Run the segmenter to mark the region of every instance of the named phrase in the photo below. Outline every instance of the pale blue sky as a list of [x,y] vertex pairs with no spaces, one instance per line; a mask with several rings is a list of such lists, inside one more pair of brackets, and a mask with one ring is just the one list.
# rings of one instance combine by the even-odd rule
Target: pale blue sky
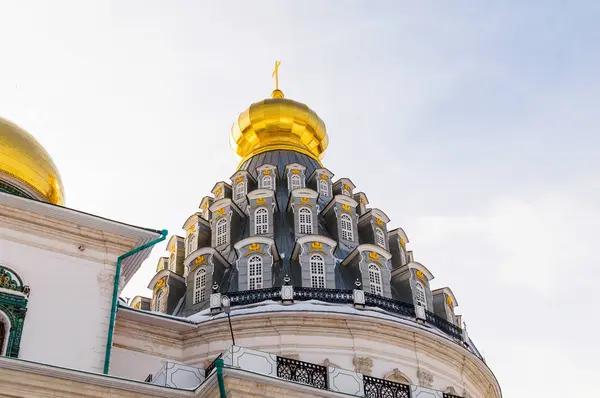
[[[580,396],[596,396],[598,322],[592,290],[600,281],[594,249],[600,218],[599,102],[600,94],[600,6],[597,2],[535,1],[475,2],[335,1],[224,2],[176,1],[45,1],[1,1],[0,48],[0,114],[29,130],[45,145],[63,174],[68,206],[123,221],[181,234],[181,225],[217,181],[227,179],[236,168],[228,143],[229,130],[237,114],[272,91],[271,70],[275,59],[281,59],[280,84],[287,96],[310,105],[327,124],[331,144],[323,163],[339,177],[347,177],[392,219],[391,227],[404,227],[416,258],[435,274],[434,287],[451,286],[472,337],[483,352],[508,398]],[[126,297],[144,293],[161,250],[157,250],[125,290]]]

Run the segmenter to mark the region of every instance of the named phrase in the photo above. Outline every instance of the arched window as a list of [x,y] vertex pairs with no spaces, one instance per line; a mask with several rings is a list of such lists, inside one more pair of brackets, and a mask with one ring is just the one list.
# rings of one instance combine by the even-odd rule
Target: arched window
[[385,241],[385,235],[382,229],[376,227],[375,230],[375,243],[379,246],[385,249],[386,248]]
[[176,272],[176,255],[174,251],[172,254],[171,252],[169,263],[169,270],[172,272]]
[[0,311],[0,355],[7,355],[7,348],[8,344],[11,325],[10,321],[7,315]]
[[351,217],[347,214],[346,215],[345,213],[341,215],[341,231],[342,239],[350,241],[353,241],[353,230]]
[[194,233],[190,233],[188,236],[187,248],[188,250],[187,254],[189,255],[191,253],[196,249],[196,237]]
[[259,235],[268,233],[268,212],[266,208],[260,206],[255,212],[255,234]]
[[301,179],[300,175],[296,174],[293,174],[291,177],[291,190],[301,188]]
[[262,179],[262,188],[265,189],[273,189],[273,180],[271,176],[269,175],[264,175]]
[[238,200],[244,198],[245,194],[245,183],[243,182],[239,182],[236,186],[236,200]]
[[299,210],[299,234],[313,234],[312,212],[309,208],[305,207],[301,207]]
[[157,293],[155,305],[156,307],[156,311],[162,312],[163,311],[164,297],[164,292],[165,291],[161,290]]
[[383,295],[382,290],[382,283],[381,270],[376,264],[372,263],[368,265],[369,278],[370,292],[377,295]]
[[324,260],[322,256],[314,254],[316,255],[311,256],[309,261],[310,265],[311,287],[316,288],[325,288],[325,279]]
[[248,261],[248,286],[249,290],[261,289],[263,284],[262,273],[262,258],[259,256],[252,256]]
[[206,296],[206,270],[203,268],[198,270],[195,276],[194,281],[194,289],[193,304],[196,304],[200,302],[205,300]]
[[426,298],[425,289],[424,285],[421,282],[417,281],[415,283],[415,294],[416,304],[421,306],[425,308],[427,310],[428,308]]
[[319,184],[319,189],[321,194],[327,196],[329,196],[329,189],[328,182],[325,180],[321,180]]
[[217,223],[216,228],[216,246],[220,246],[227,243],[228,241],[228,231],[227,221],[225,218],[221,218]]

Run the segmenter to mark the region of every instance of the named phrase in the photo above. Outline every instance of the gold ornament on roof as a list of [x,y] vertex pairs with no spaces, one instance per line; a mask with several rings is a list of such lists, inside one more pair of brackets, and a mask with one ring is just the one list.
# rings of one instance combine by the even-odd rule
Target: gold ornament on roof
[[225,208],[221,208],[217,210],[217,214],[220,215],[224,214]]
[[321,174],[321,180],[327,180],[328,178],[329,177],[325,174]]
[[239,176],[241,177],[239,177],[236,179],[236,183],[239,183],[243,181],[243,177]]
[[348,191],[350,191],[350,186],[348,184],[344,184],[343,188]]
[[220,196],[223,191],[221,187],[219,187],[215,192],[215,196]]
[[370,258],[374,260],[377,260],[379,258],[379,254],[375,252],[370,252],[369,255]]
[[328,138],[325,125],[315,112],[306,105],[290,99],[285,98],[278,85],[280,61],[276,61],[272,75],[275,79],[276,87],[270,98],[252,104],[248,109],[241,113],[232,128],[230,141],[233,150],[242,160],[241,164],[246,160],[253,156],[264,152],[276,150],[290,150],[304,154],[320,162],[328,145]]
[[321,249],[323,247],[322,243],[316,241],[312,243],[311,246],[314,249]]
[[156,284],[155,289],[159,289],[161,287],[165,284],[165,280],[163,279],[159,279],[161,280],[158,280]]
[[383,223],[381,219],[377,218],[376,217],[376,222],[378,225],[382,225]]
[[424,279],[425,275],[424,274],[421,270],[417,270],[416,272],[416,276],[421,279]]
[[301,197],[300,200],[302,203],[309,203],[310,201],[311,200],[307,197]]
[[449,307],[452,308],[453,306],[453,301],[451,297],[447,295],[446,297],[446,301]]
[[347,204],[342,204],[342,209],[346,211],[350,211],[351,209],[349,205]]
[[264,170],[263,173],[265,175],[270,175],[271,173],[271,171],[269,170]]
[[194,260],[194,264],[196,265],[203,264],[205,263],[205,258],[203,255],[198,257]]
[[260,244],[254,243],[252,244],[248,247],[249,251],[256,251],[260,250]]
[[195,224],[191,225],[188,229],[188,233],[192,233],[196,231]]
[[260,197],[256,199],[256,203],[259,204],[263,204],[267,201],[265,200],[267,199]]
[[405,247],[405,243],[406,243],[404,239],[401,237],[400,239],[400,243],[403,248]]
[[293,169],[291,170],[292,174],[300,174],[300,171],[297,169]]
[[0,181],[4,180],[35,199],[64,206],[64,190],[58,170],[50,156],[34,137],[16,125],[0,117]]

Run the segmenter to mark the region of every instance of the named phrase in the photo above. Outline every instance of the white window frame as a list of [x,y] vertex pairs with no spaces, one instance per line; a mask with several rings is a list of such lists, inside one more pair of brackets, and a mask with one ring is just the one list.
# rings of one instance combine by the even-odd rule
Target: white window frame
[[385,235],[384,231],[380,228],[379,227],[375,227],[375,243],[379,246],[385,249],[386,249],[385,239]]
[[292,176],[290,178],[290,190],[294,190],[297,189],[302,188],[301,176],[298,174],[292,174]]
[[323,195],[329,196],[329,183],[325,180],[320,180],[319,187],[320,193]]
[[187,242],[187,253],[188,255],[192,253],[196,248],[196,244],[195,240],[196,236],[195,233],[191,233],[188,235]]
[[248,258],[248,290],[252,290],[261,289],[263,286],[263,260],[261,256],[255,255]]
[[302,206],[298,211],[298,233],[303,234],[313,234],[313,217],[312,210],[306,206]]
[[156,311],[162,312],[163,308],[163,298],[164,294],[165,294],[163,289],[160,289],[157,293],[156,299],[155,302]]
[[354,241],[354,237],[353,224],[351,216],[345,213],[342,213],[340,217],[341,233],[342,239],[352,242]]
[[428,310],[428,307],[426,297],[426,291],[425,287],[423,283],[419,281],[415,281],[415,300],[417,304],[417,305],[421,305],[426,310]]
[[[262,178],[262,188],[265,189],[269,189],[273,190],[274,189],[273,184],[273,177],[270,175],[264,175]],[[268,180],[268,184],[266,183]]]
[[206,299],[206,288],[207,276],[206,269],[200,268],[196,273],[194,277],[194,287],[193,304],[200,303]]
[[228,243],[228,224],[227,219],[223,217],[218,220],[215,227],[216,231],[216,236],[215,240],[216,246],[220,246],[225,244]]
[[325,262],[324,257],[318,254],[314,254],[309,258],[310,273],[311,283],[311,287],[316,288],[326,288],[325,277]]
[[235,194],[236,200],[239,200],[245,197],[245,182],[243,181],[238,183],[237,182],[236,189],[236,196]]
[[268,211],[266,207],[260,207],[255,210],[254,218],[255,226],[255,235],[261,235],[269,233],[269,220]]
[[369,283],[370,293],[373,294],[383,296],[383,289],[381,269],[377,264],[373,263],[369,263],[368,266],[369,279]]

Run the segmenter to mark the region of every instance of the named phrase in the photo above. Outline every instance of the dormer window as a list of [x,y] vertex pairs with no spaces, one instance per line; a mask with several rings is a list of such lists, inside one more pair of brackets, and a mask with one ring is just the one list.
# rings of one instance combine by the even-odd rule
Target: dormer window
[[268,210],[263,207],[259,207],[255,212],[255,235],[268,234]]
[[329,185],[327,181],[325,180],[320,180],[319,187],[319,193],[326,196],[329,196]]
[[376,226],[375,231],[375,243],[379,246],[385,249],[386,248],[385,241],[385,235],[381,228],[377,228]]
[[293,174],[290,179],[290,186],[291,190],[298,189],[302,187],[300,174],[299,176],[298,174]]
[[196,248],[196,236],[194,233],[190,233],[188,236],[187,241],[187,253],[188,255],[193,252]]
[[342,191],[342,194],[348,196],[350,196],[350,191],[344,187]]
[[228,227],[226,218],[222,218],[217,222],[216,227],[216,246],[220,246],[226,244],[228,241]]
[[249,290],[261,289],[263,284],[262,273],[263,264],[261,256],[256,255],[251,257],[248,261],[248,284]]
[[239,200],[244,198],[245,194],[245,182],[241,181],[243,182],[239,182],[236,186],[236,195],[235,193],[236,200]]
[[415,285],[415,297],[417,305],[419,305],[423,307],[427,310],[428,309],[425,292],[425,288],[421,282],[416,280]]
[[198,270],[194,279],[194,289],[193,304],[199,303],[205,300],[206,296],[206,269],[202,268]]
[[309,208],[305,207],[301,207],[299,210],[299,234],[313,234],[312,212]]
[[309,261],[310,267],[311,287],[316,288],[325,288],[325,283],[324,260],[321,255],[316,254],[311,256]]
[[377,265],[371,262],[368,266],[369,279],[370,291],[373,294],[383,296],[381,271]]
[[273,177],[270,175],[264,175],[262,178],[262,188],[265,189],[273,189]]
[[340,218],[341,224],[341,235],[342,239],[349,241],[354,241],[353,234],[353,230],[351,217],[347,214],[343,213]]

